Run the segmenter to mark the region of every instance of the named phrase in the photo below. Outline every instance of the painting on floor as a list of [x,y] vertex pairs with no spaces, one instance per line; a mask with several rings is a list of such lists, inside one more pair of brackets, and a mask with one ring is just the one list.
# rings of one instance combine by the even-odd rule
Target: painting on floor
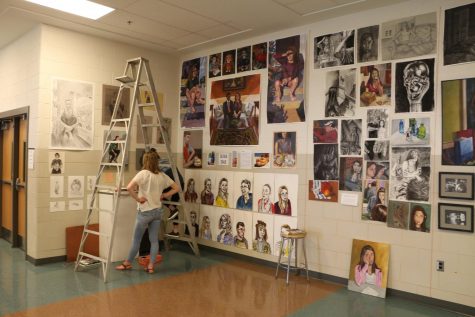
[[204,127],[205,123],[205,109],[206,87],[207,57],[203,57],[183,62],[182,66],[180,92],[180,111],[181,127],[187,128],[200,127]]
[[357,292],[368,295],[385,298],[386,294],[387,283],[389,263],[389,244],[362,240],[353,239],[348,285],[348,289]]
[[269,57],[268,76],[267,111],[267,123],[280,123],[301,122],[305,121],[304,86],[304,66],[306,47],[306,36],[297,35],[291,37],[275,40],[269,42],[268,57]]
[[259,141],[260,91],[260,74],[213,81],[211,85],[210,108],[209,124],[210,128],[210,145],[257,145]]

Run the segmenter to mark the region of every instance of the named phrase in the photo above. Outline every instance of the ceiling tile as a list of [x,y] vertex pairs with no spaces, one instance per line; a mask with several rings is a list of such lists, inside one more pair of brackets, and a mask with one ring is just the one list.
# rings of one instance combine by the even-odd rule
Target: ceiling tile
[[215,20],[210,16],[204,16],[200,14],[194,13],[189,10],[185,9],[159,1],[139,0],[131,6],[127,8],[127,11],[135,14],[141,16],[179,28],[194,32],[195,31],[201,30],[215,26],[219,24],[219,22]]
[[300,2],[288,5],[288,7],[298,13],[303,14],[315,11],[328,9],[337,6],[338,4],[333,1],[327,0],[316,1],[312,0],[302,0]]
[[[119,28],[123,32],[128,31],[145,34],[161,39],[167,40],[186,35],[188,32],[182,29],[178,29],[168,25],[148,19],[139,17],[139,16],[125,12],[120,10],[116,10],[99,21],[99,23],[105,24]],[[133,21],[130,25],[126,21]]]
[[204,42],[209,40],[209,38],[202,36],[204,35],[194,34],[188,34],[188,35],[171,40],[170,42],[173,43],[177,44],[182,48]]
[[239,29],[225,24],[221,24],[207,29],[202,30],[198,32],[197,33],[211,39],[221,37],[228,35],[233,34],[240,31],[240,29]]

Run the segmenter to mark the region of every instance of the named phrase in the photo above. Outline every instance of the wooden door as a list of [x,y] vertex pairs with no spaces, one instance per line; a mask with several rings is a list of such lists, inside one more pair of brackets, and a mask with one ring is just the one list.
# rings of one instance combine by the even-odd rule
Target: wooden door
[[2,150],[1,165],[1,212],[1,225],[0,230],[1,236],[12,244],[12,247],[19,247],[26,250],[26,187],[27,171],[26,166],[27,144],[27,136],[28,122],[26,114],[0,119],[2,129],[0,142]]

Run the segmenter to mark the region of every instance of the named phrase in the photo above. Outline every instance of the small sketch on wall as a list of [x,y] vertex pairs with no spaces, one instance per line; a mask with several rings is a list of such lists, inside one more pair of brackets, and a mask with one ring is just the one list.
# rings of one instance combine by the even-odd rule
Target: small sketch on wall
[[50,202],[50,212],[54,212],[65,211],[66,209],[65,205],[65,201],[54,201]]
[[51,176],[50,179],[50,198],[62,198],[64,195],[64,177],[62,176]]
[[50,168],[51,174],[64,174],[65,170],[65,152],[61,152],[51,151],[50,153],[49,151],[49,156]]
[[80,198],[84,197],[84,176],[68,176],[68,197],[71,198]]

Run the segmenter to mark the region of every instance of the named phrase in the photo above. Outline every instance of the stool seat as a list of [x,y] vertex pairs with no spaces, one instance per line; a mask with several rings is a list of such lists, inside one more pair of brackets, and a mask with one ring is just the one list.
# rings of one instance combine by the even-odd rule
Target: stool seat
[[[303,251],[305,263],[305,268],[307,277],[307,281],[309,281],[308,270],[307,258],[306,254],[305,241],[306,233],[304,230],[296,229],[289,229],[287,230],[282,230],[280,235],[281,237],[279,256],[276,271],[275,277],[278,278],[279,267],[282,266],[287,269],[286,285],[290,284],[289,283],[289,273],[291,269],[297,270],[297,275],[301,269],[298,265],[298,258],[297,254],[298,246],[298,241],[301,240],[302,242]],[[281,263],[282,255],[284,252],[284,245],[286,241],[288,244],[288,256],[287,263]],[[295,265],[292,266],[291,263],[292,252],[295,248]]]

